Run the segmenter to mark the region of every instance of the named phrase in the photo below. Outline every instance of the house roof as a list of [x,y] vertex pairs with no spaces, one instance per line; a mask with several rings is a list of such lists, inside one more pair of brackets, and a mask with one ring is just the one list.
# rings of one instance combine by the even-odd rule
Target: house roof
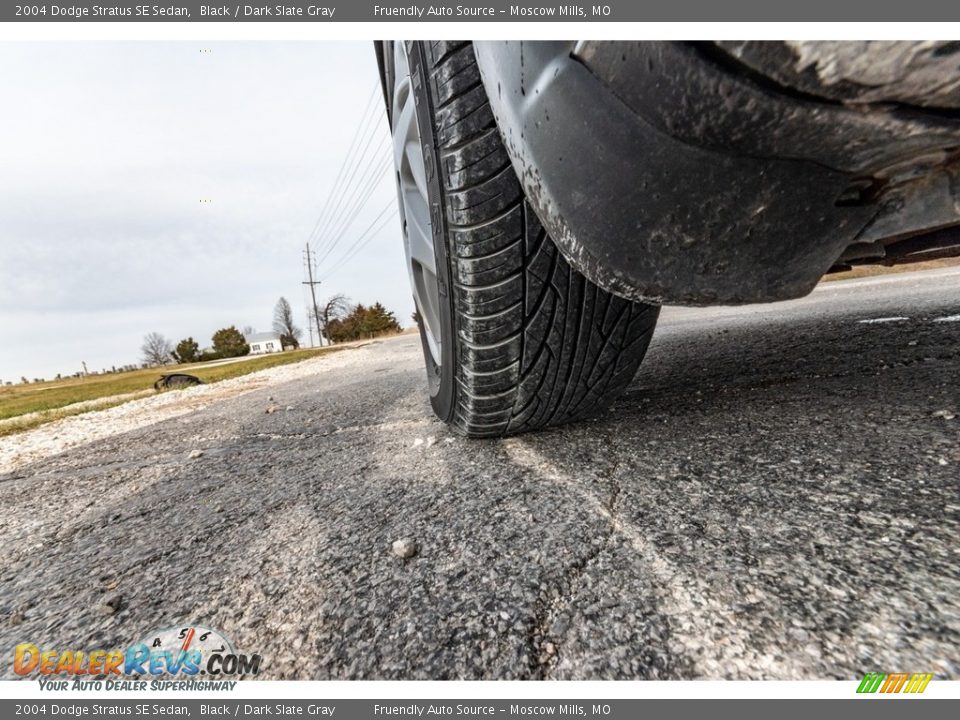
[[280,334],[275,332],[258,332],[244,337],[248,344],[271,341],[280,341]]

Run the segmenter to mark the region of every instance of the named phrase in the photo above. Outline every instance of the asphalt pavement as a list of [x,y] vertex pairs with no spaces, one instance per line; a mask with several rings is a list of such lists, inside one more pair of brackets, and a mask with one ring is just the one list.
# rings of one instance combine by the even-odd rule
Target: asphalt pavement
[[[194,622],[221,630],[240,651],[264,655],[261,677],[294,679],[611,678],[859,679],[863,672],[925,671],[956,679],[960,659],[960,270],[941,270],[822,285],[809,298],[775,305],[698,310],[666,308],[645,363],[624,398],[598,420],[502,441],[472,441],[453,435],[431,415],[417,337],[405,336],[355,350],[364,363],[236,396],[191,414],[104,439],[0,476],[0,657],[9,658],[20,641],[62,649],[123,647],[154,629]],[[414,555],[400,559],[391,544],[402,537],[414,541]]]

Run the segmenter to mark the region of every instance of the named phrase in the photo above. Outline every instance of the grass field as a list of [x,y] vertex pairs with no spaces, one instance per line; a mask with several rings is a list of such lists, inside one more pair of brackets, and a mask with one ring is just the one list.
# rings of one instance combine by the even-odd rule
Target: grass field
[[[92,409],[101,409],[138,397],[154,394],[153,383],[165,372],[187,372],[198,377],[207,383],[211,383],[269,368],[296,362],[343,349],[342,345],[326,348],[306,349],[266,355],[225,363],[219,361],[171,366],[44,382],[0,387],[0,421],[30,415],[30,420],[22,423],[0,423],[0,436],[32,427],[57,418]],[[74,412],[70,407],[82,403]]]

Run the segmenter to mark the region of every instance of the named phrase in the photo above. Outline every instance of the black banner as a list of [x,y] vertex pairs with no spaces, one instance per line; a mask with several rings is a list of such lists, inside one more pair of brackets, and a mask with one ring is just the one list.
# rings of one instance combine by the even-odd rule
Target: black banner
[[901,22],[946,22],[960,19],[960,4],[918,0],[908,3],[879,0],[868,5],[811,0],[803,3],[772,3],[759,0],[731,0],[721,3],[704,0],[672,0],[668,2],[639,2],[635,0],[606,0],[596,3],[571,4],[494,0],[431,4],[396,0],[336,2],[289,0],[279,3],[214,3],[191,0],[174,0],[158,3],[75,0],[64,2],[25,2],[0,5],[0,21],[29,22],[395,22],[525,22],[681,22],[686,21],[715,22],[792,22],[815,21],[844,22],[884,21]]

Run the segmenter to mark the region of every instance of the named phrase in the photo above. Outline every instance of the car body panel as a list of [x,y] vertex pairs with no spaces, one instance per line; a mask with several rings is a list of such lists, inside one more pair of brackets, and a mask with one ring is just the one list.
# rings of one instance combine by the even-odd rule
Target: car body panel
[[960,124],[955,117],[884,107],[873,112],[790,94],[728,64],[723,49],[687,43],[550,42],[486,41],[474,43],[483,81],[510,157],[538,216],[571,263],[599,286],[628,298],[682,304],[734,304],[787,299],[804,295],[853,247],[870,247],[865,259],[885,257],[885,240],[960,223],[955,187]]

